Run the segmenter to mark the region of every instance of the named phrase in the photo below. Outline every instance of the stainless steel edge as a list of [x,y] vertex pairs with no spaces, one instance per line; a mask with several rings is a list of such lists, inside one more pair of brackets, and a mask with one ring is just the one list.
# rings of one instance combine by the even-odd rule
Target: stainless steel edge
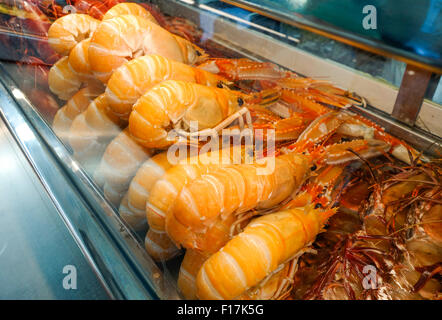
[[[209,12],[198,9],[198,7],[175,0],[165,1],[155,1],[163,12],[172,15],[180,16],[188,19],[198,24],[202,28],[206,27],[200,23],[211,21],[212,35],[211,40],[221,46],[226,48],[236,56],[238,55],[260,61],[268,61],[268,59],[262,57],[259,52],[266,52],[270,46],[275,43],[275,39],[268,36],[252,30],[238,27],[235,23]],[[354,107],[352,110],[370,119],[385,128],[386,131],[406,141],[420,150],[425,150],[427,154],[441,157],[442,151],[442,140],[438,137],[415,127],[411,127],[394,120],[388,115],[376,110],[374,107],[368,106],[365,108]],[[216,34],[228,35],[234,39],[237,33],[242,33],[241,38],[248,38],[248,50],[225,40],[227,37],[220,37]],[[278,64],[278,54],[272,62]],[[253,47],[253,52],[249,48],[255,43],[260,44]],[[290,54],[290,51],[285,54]],[[287,46],[284,47],[289,50]]]
[[9,129],[28,159],[41,181],[65,223],[99,279],[110,296],[116,299],[150,299],[165,298],[173,299],[178,298],[175,287],[164,277],[162,272],[148,255],[125,224],[121,220],[113,209],[103,197],[98,189],[86,173],[74,159],[63,144],[55,135],[51,129],[35,110],[24,94],[9,76],[2,65],[0,65],[0,88],[1,114]]

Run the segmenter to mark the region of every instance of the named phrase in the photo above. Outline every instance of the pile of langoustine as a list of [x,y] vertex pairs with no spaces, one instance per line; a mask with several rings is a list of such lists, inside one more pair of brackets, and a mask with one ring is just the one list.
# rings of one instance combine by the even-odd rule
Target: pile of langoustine
[[[39,111],[44,118],[51,122],[60,104],[48,91],[48,68],[62,57],[53,50],[47,41],[41,41],[42,38],[47,38],[49,28],[54,21],[72,12],[89,15],[94,18],[101,20],[106,12],[115,5],[124,2],[123,0],[5,0],[0,3],[0,25],[12,32],[0,34],[0,43],[3,47],[1,59],[8,61],[15,61],[19,67],[16,79],[22,89],[33,104],[39,106]],[[162,27],[191,41],[198,42],[202,34],[191,22],[180,18],[162,15],[155,6],[145,3],[140,3],[143,7],[149,10]]]
[[[55,115],[53,127],[58,136],[72,147],[75,156],[94,177],[106,196],[119,209],[120,217],[136,231],[146,231],[145,249],[157,261],[166,261],[184,252],[177,285],[184,298],[197,299],[400,298],[440,298],[441,224],[441,167],[439,162],[430,162],[407,144],[389,135],[379,126],[346,110],[348,106],[362,102],[358,97],[324,82],[300,77],[268,63],[258,63],[246,60],[212,59],[198,46],[161,28],[149,11],[133,3],[122,3],[111,8],[100,20],[81,14],[70,14],[56,20],[49,30],[49,43],[63,57],[51,68],[48,79],[51,92],[68,102]],[[216,137],[226,128],[250,131],[255,143],[231,145],[224,149],[210,148],[197,138],[202,136],[219,147]],[[363,284],[367,264],[378,271],[367,289]],[[363,205],[359,208],[353,198],[355,190],[361,190]],[[380,157],[391,160],[391,166],[377,166]],[[185,155],[170,150],[178,145],[185,145]],[[198,123],[198,131],[191,131],[194,120]],[[261,144],[264,153],[254,148]],[[265,171],[270,162],[273,169]],[[269,143],[273,135],[275,146]]]

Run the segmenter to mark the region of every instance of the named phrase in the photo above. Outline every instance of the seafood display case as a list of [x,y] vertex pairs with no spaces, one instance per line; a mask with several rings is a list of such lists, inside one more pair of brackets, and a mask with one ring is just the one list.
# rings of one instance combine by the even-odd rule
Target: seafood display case
[[[18,260],[6,244],[13,242],[21,249],[29,241],[36,242],[22,257],[40,275],[39,280],[22,279],[17,270],[10,279],[0,276],[0,298],[222,299],[441,299],[442,283],[442,185],[441,178],[442,94],[441,1],[408,1],[399,8],[391,2],[354,0],[348,2],[307,0],[285,1],[207,0],[127,1],[116,0],[24,1],[0,1],[0,134],[1,150],[0,189],[9,194],[0,221],[0,268],[12,271]],[[77,285],[86,280],[81,295],[64,290],[64,267],[74,265],[82,271]],[[11,224],[18,235],[28,232],[26,238],[7,236]],[[35,218],[28,221],[22,213],[36,207]],[[45,290],[24,288],[42,286],[43,279],[50,284]],[[19,187],[28,176],[34,187]],[[54,235],[33,241],[47,230]],[[11,160],[19,163],[8,177]],[[69,251],[56,244],[51,250],[51,242],[63,243]],[[21,191],[28,200],[19,201]]]

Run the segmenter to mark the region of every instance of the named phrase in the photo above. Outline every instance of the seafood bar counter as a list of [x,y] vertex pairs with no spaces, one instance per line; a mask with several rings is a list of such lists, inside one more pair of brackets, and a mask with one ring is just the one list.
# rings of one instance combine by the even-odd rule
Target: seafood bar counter
[[[423,34],[420,41],[404,37],[399,28],[384,34],[373,27],[373,5],[353,4],[343,8],[343,18],[337,18],[333,8],[316,1],[299,1],[298,5],[263,1],[121,1],[48,1],[5,1],[0,4],[0,186],[3,204],[0,213],[0,299],[228,299],[257,300],[350,299],[431,300],[442,299],[442,125],[441,56],[431,25],[439,14],[436,7],[422,3],[411,20]],[[376,2],[377,10],[400,26],[400,17],[392,15],[392,9]],[[363,31],[355,25],[359,13]]]

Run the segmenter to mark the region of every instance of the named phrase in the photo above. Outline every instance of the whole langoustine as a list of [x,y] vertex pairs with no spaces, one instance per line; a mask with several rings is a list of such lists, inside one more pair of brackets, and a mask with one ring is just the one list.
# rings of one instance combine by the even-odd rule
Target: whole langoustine
[[392,290],[389,294],[395,297],[405,288],[415,294],[427,299],[440,299],[442,287],[436,276],[441,273],[442,249],[442,207],[441,203],[442,195],[442,182],[441,177],[442,167],[439,161],[422,162],[418,159],[414,159],[412,164],[401,168],[399,172],[393,171],[382,176],[379,175],[374,187],[374,191],[367,202],[362,206],[364,230],[368,237],[373,236],[365,241],[368,245],[390,253],[400,251],[393,258],[397,260],[396,271],[393,278],[389,280],[390,284],[399,290]]
[[[357,199],[353,203],[357,204],[354,209],[358,214],[340,212],[329,224],[327,231],[315,246],[318,250],[318,255],[304,258],[307,263],[300,264],[300,269],[295,278],[293,294],[294,299],[363,300],[402,300],[441,299],[441,284],[438,278],[441,268],[440,263],[442,255],[441,244],[436,242],[441,233],[432,228],[442,227],[441,218],[442,211],[435,215],[440,198],[440,166],[437,162],[421,163],[417,166],[418,159],[414,159],[413,165],[405,165],[390,158],[370,161],[370,166],[361,166],[356,174],[352,172],[350,185],[345,188],[349,191],[356,190],[357,196],[350,192],[350,197],[345,191],[338,203],[342,205],[344,199]],[[368,265],[376,266],[376,272],[371,282],[376,284],[376,290],[368,290],[363,281],[366,274],[360,271]],[[370,184],[370,190],[360,197],[361,190],[367,189]]]
[[89,59],[93,74],[101,81],[107,82],[113,71],[128,61],[139,56],[150,54],[158,54],[174,60],[188,64],[194,64],[206,58],[203,50],[186,40],[172,34],[151,21],[142,17],[131,15],[121,15],[102,22],[93,34],[89,48]]
[[[134,138],[146,147],[159,148],[167,147],[178,141],[183,136],[187,138],[193,136],[209,136],[218,135],[218,132],[236,120],[243,121],[243,116],[248,114],[247,106],[255,103],[266,104],[278,100],[277,91],[272,90],[249,95],[227,89],[209,87],[194,83],[181,81],[167,80],[155,86],[138,99],[129,118],[129,129]],[[192,123],[198,125],[198,131],[190,133],[187,131],[192,128]],[[172,127],[176,133],[175,137],[168,136]]]
[[114,71],[107,84],[106,93],[110,109],[117,115],[124,118],[128,118],[134,104],[139,98],[155,85],[166,80],[179,80],[198,83],[203,85],[212,86],[221,86],[228,83],[224,78],[203,70],[198,69],[183,63],[175,61],[159,55],[152,54],[136,58],[123,64],[123,65]]
[[210,257],[203,265],[198,273],[196,282],[197,290],[197,296],[201,299],[234,299],[257,284],[282,264],[291,259],[301,250],[314,240],[329,217],[335,213],[336,209],[324,211],[319,209],[314,209],[312,205],[302,208],[297,208],[278,212],[260,217],[252,221],[243,232],[228,242],[221,250]]
[[[253,284],[244,289],[239,295],[234,297],[238,299],[280,299],[286,297],[290,291],[291,283],[297,268],[297,259],[305,252],[312,251],[302,241],[300,245],[289,241],[284,242],[287,251],[293,249],[289,247],[298,245],[298,248],[294,248],[294,252],[289,259],[285,259],[276,266],[268,269],[264,277],[258,277]],[[326,207],[333,204],[335,198],[334,193],[341,193],[335,190],[339,179],[344,180],[343,173],[345,166],[326,166],[318,172],[318,175],[311,179],[309,183],[305,184],[296,197],[278,210],[298,208],[309,210],[318,207]],[[192,294],[195,298],[197,295],[195,280],[197,274],[208,258],[213,255],[205,251],[189,249],[189,257],[183,261],[182,270],[180,268],[181,286],[186,294]],[[259,265],[270,265],[265,261],[259,261],[260,259],[270,257],[265,255],[260,255],[257,259]],[[244,221],[239,227],[239,234],[243,233],[242,231],[250,222]],[[278,234],[278,231],[269,229],[270,233]],[[285,223],[283,220],[278,227],[285,227]],[[307,244],[310,242],[307,237],[303,239]],[[224,246],[231,241],[230,239],[225,240]],[[259,245],[260,241],[255,241],[255,245]],[[223,250],[216,250],[215,254],[217,254]],[[192,266],[192,270],[188,270],[188,265]],[[330,213],[333,214],[335,210],[331,210]],[[254,220],[259,221],[260,217]],[[283,232],[278,235],[282,236]],[[275,215],[271,213],[268,215]]]
[[63,140],[67,142],[69,130],[75,117],[82,113],[97,96],[101,94],[103,89],[99,87],[92,86],[84,88],[79,91],[70,99],[67,102],[63,107],[58,110],[53,120],[52,127],[57,136]]
[[[264,165],[256,163],[217,168],[187,184],[181,191],[172,210],[166,216],[166,231],[176,244],[205,251],[213,250],[207,245],[211,242],[206,240],[210,229],[216,227],[221,221],[226,220],[235,221],[231,216],[241,214],[252,209],[261,210],[269,209],[280,203],[298,189],[307,177],[322,163],[337,164],[349,161],[357,158],[354,154],[346,149],[351,149],[363,156],[372,157],[388,151],[390,147],[386,142],[368,139],[360,139],[338,144],[332,144],[325,147],[321,147],[312,153],[306,153],[305,144],[313,145],[329,137],[331,132],[337,132],[342,119],[335,120],[339,112],[325,122],[319,122],[306,130],[291,152],[274,157],[267,158]],[[323,127],[325,132],[321,132],[317,127]],[[204,194],[199,190],[205,190]]]

